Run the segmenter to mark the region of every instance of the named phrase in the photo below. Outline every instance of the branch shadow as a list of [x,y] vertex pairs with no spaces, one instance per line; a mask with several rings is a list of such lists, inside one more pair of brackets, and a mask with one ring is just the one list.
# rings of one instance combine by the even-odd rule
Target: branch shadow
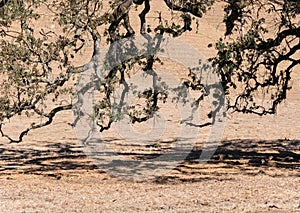
[[260,167],[262,166],[269,167],[300,170],[300,140],[295,140],[281,139],[276,141],[272,140],[268,141],[264,140],[255,141],[251,140],[240,140],[224,141],[220,147],[219,146],[217,150],[212,158],[208,163],[215,163],[219,161],[223,161],[229,165],[242,165],[245,163],[251,166]]
[[[177,181],[188,182],[203,181],[213,179],[223,180],[234,177],[234,175],[255,175],[264,174],[272,176],[290,175],[300,177],[300,140],[290,140],[286,139],[282,140],[235,140],[223,141],[209,161],[205,164],[199,164],[199,158],[202,151],[200,146],[194,147],[185,160],[165,176],[157,176],[156,183],[164,183],[167,181]],[[95,172],[104,173],[99,167],[93,164],[91,160],[84,151],[83,145],[72,143],[57,143],[45,142],[43,143],[20,146],[15,144],[6,145],[0,143],[0,175],[21,174],[33,174],[52,175],[58,173],[63,173],[94,170]],[[117,154],[132,159],[132,162],[159,157],[159,152],[162,154],[168,151],[167,147],[157,144],[152,145],[147,145],[138,147],[137,151],[133,151],[117,152]],[[145,148],[156,148],[154,153],[145,153]],[[176,156],[165,162],[166,167]],[[128,144],[124,144],[125,149],[130,148]],[[112,138],[109,142],[116,142]]]
[[194,181],[196,176],[213,176],[222,178],[229,174],[234,175],[249,175],[253,176],[262,174],[279,177],[285,175],[300,177],[300,140],[294,140],[283,139],[275,140],[244,140],[239,139],[235,140],[223,141],[209,161],[205,164],[199,164],[199,158],[202,152],[201,147],[194,147],[194,148],[187,157],[184,162],[175,169],[179,174],[185,174],[185,178],[179,177],[178,179],[182,181]]
[[62,171],[66,171],[85,170],[94,170],[98,168],[91,163],[82,150],[82,146],[75,144],[54,143],[46,142],[41,143],[20,146],[19,144],[10,144],[8,145],[0,144],[0,175],[21,174],[49,174],[50,177],[54,173],[58,173]]

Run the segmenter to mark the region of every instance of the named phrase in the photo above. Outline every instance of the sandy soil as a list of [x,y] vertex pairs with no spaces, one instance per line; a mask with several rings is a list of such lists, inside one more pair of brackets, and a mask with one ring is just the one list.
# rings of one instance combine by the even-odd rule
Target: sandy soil
[[[31,132],[21,144],[10,144],[2,139],[0,143],[0,212],[173,212],[300,212],[300,116],[298,104],[300,103],[300,73],[293,73],[293,88],[290,92],[287,100],[280,106],[276,115],[272,116],[260,117],[238,114],[228,115],[221,143],[211,160],[204,164],[199,164],[197,160],[202,150],[195,147],[187,159],[174,169],[165,174],[154,179],[139,181],[126,180],[108,173],[94,165],[92,160],[86,153],[83,146],[77,139],[75,132],[67,123],[73,120],[72,112],[60,113],[53,124],[49,127]],[[218,36],[219,21],[218,8],[203,19],[199,34],[188,34],[183,36],[183,40],[195,46],[208,57],[212,54],[207,48],[207,43],[212,41]],[[158,9],[160,4],[154,4]],[[134,27],[138,29],[137,22]]]

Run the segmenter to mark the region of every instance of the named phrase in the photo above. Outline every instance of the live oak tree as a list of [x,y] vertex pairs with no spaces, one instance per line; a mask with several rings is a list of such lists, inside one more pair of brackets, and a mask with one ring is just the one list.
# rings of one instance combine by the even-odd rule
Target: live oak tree
[[[94,115],[100,132],[109,129],[112,123],[121,118],[112,109],[112,96],[115,89],[122,85],[128,89],[127,81],[135,68],[152,75],[154,80],[158,81],[153,65],[161,62],[155,51],[159,46],[161,39],[168,36],[179,37],[188,31],[198,31],[195,27],[208,10],[221,4],[224,8],[223,20],[224,30],[223,35],[213,44],[207,44],[216,54],[210,61],[220,79],[226,101],[221,100],[215,105],[226,104],[226,110],[247,113],[254,113],[259,115],[274,114],[278,105],[286,98],[287,92],[291,87],[291,73],[300,67],[299,52],[300,38],[299,20],[300,5],[298,0],[228,0],[224,1],[212,0],[161,0],[173,18],[169,20],[158,11],[155,21],[149,22],[146,15],[152,10],[151,5],[155,1],[145,0],[118,0],[111,2],[96,0],[1,0],[0,7],[0,133],[12,142],[20,142],[29,131],[49,125],[60,111],[75,109],[76,118],[70,125],[75,125],[81,115],[80,106],[82,101],[80,97],[91,87],[96,87],[100,95],[94,107]],[[148,121],[167,99],[167,94],[163,88],[157,88],[154,84],[152,89],[138,93],[137,97],[145,99],[145,106],[139,109],[129,105],[126,112],[130,117],[132,123]],[[150,55],[133,55],[120,61],[117,57],[119,51],[126,51],[126,47],[117,46],[118,42],[137,34],[143,35],[153,50]],[[209,93],[197,73],[191,68],[190,73],[182,83],[190,90],[196,91],[198,95],[195,99],[196,108]],[[101,48],[101,41],[106,41],[110,47],[107,57],[111,63],[109,71],[99,79]],[[20,133],[17,138],[11,136],[9,131],[5,128],[9,122],[13,122],[15,118],[29,119],[30,123]],[[135,7],[143,7],[139,16],[141,29],[137,33],[131,26],[129,15]],[[78,90],[78,77],[89,69],[95,70],[95,78]],[[78,59],[83,51],[92,48],[92,52],[85,60],[85,64],[78,66]],[[213,124],[218,106],[207,114],[211,121],[207,125]],[[46,20],[55,27],[51,30],[42,24]],[[182,96],[178,101],[184,101]]]

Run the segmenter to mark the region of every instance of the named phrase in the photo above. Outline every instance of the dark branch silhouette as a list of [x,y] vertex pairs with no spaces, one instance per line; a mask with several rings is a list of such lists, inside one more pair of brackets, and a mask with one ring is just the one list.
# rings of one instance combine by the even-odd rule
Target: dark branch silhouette
[[[152,80],[152,88],[138,94],[145,99],[145,106],[140,112],[135,108],[126,112],[132,123],[148,121],[160,108],[160,104],[166,100],[166,94],[157,87],[160,81],[154,70],[154,64],[161,62],[157,55],[164,36],[178,37],[191,30],[194,22],[202,17],[218,1],[196,0],[164,0],[163,4],[173,17],[167,21],[159,10],[156,20],[147,25],[147,16],[152,9],[150,0],[127,0],[110,3],[112,10],[104,11],[102,1],[82,1],[76,2],[69,0],[61,2],[44,2],[48,11],[54,18],[55,27],[59,27],[60,33],[40,29],[33,29],[30,23],[37,22],[42,14],[38,14],[40,4],[22,4],[1,0],[0,7],[5,17],[1,17],[0,44],[1,48],[0,61],[1,80],[0,85],[1,92],[0,101],[0,134],[13,142],[20,142],[29,131],[51,124],[58,112],[73,109],[77,109],[74,126],[83,114],[81,110],[84,95],[87,95],[91,88],[102,94],[95,109],[95,115],[99,116],[97,121],[100,131],[108,130],[114,122],[120,119],[116,114],[124,113],[121,108],[126,104],[124,98],[131,88],[127,83],[133,67],[138,67],[139,71],[149,74]],[[227,0],[225,4],[223,23],[225,27],[224,33],[214,46],[217,51],[216,56],[210,59],[221,82],[228,102],[227,110],[262,115],[276,113],[277,106],[286,99],[288,90],[291,89],[291,73],[299,67],[300,60],[297,56],[300,47],[299,6],[299,1],[276,0],[264,1],[257,0],[249,1],[239,1]],[[209,93],[217,99],[208,117],[210,121],[203,124],[187,123],[191,125],[201,127],[215,123],[216,113],[225,101],[216,85],[211,85],[211,88],[205,87],[200,77],[196,75],[196,71],[192,70],[181,85],[197,92],[194,105],[196,109]],[[32,125],[22,130],[18,138],[14,139],[6,132],[4,126],[13,118],[25,114],[30,118],[31,114],[45,118],[45,122]],[[144,7],[139,15],[140,23],[140,32],[145,40],[145,48],[149,54],[139,55],[131,39],[135,33],[130,23],[129,14],[133,4]],[[82,74],[93,72],[90,81],[77,92],[76,100],[67,101],[59,99],[63,95],[74,95],[74,88],[78,88],[77,78]],[[109,48],[108,61],[112,62],[107,73],[102,73],[100,57],[102,57],[100,41],[107,37]],[[112,111],[112,94],[120,85],[124,86],[118,106],[117,113]],[[79,67],[74,66],[75,61],[81,61],[81,52],[93,48],[89,58]],[[268,32],[265,16],[277,17],[273,27],[275,32]],[[43,111],[50,100],[56,104],[46,112]],[[120,34],[118,29],[125,26],[125,35]],[[260,102],[260,98],[268,100]],[[284,68],[280,65],[287,63]],[[177,98],[182,101],[184,97]],[[128,48],[125,44],[130,44]]]

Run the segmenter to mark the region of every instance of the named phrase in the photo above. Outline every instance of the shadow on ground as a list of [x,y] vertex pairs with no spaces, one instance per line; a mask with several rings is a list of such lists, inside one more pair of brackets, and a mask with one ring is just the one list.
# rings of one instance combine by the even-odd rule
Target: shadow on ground
[[[291,175],[300,176],[300,140],[286,140],[268,141],[262,140],[258,141],[248,140],[232,140],[230,141],[223,141],[216,151],[211,160],[204,164],[199,164],[198,162],[201,152],[201,148],[194,147],[184,162],[177,166],[169,175],[164,178],[160,177],[159,180],[174,179],[182,181],[195,181],[215,177],[221,177],[227,174],[243,174],[254,175],[262,173],[275,176],[283,174],[279,171],[284,171]],[[15,173],[46,174],[51,174],[57,172],[72,172],[80,170],[94,170],[101,172],[101,168],[99,169],[92,163],[83,150],[83,146],[78,145],[44,142],[46,143],[27,146],[20,146],[17,144],[0,144],[0,175],[7,175]],[[136,152],[122,152],[122,155],[130,156],[134,159],[144,160],[142,158],[156,158],[159,154],[159,146],[155,153],[151,154],[143,154]]]
[[223,177],[227,174],[240,174],[253,175],[266,174],[272,176],[300,176],[300,140],[290,140],[286,139],[284,140],[269,141],[263,140],[256,141],[250,140],[239,140],[223,141],[221,146],[219,146],[212,158],[205,164],[200,167],[199,160],[198,160],[201,154],[201,149],[197,148],[193,149],[183,164],[179,165],[176,169],[178,173],[185,174],[185,178],[180,175],[179,180],[197,180],[197,176],[210,177],[208,176]]
[[97,169],[97,167],[91,163],[82,150],[82,146],[76,145],[65,144],[55,143],[40,143],[38,144],[31,144],[27,147],[24,145],[20,147],[19,144],[0,145],[0,175],[16,173],[35,174],[49,173],[59,171],[89,170]]

